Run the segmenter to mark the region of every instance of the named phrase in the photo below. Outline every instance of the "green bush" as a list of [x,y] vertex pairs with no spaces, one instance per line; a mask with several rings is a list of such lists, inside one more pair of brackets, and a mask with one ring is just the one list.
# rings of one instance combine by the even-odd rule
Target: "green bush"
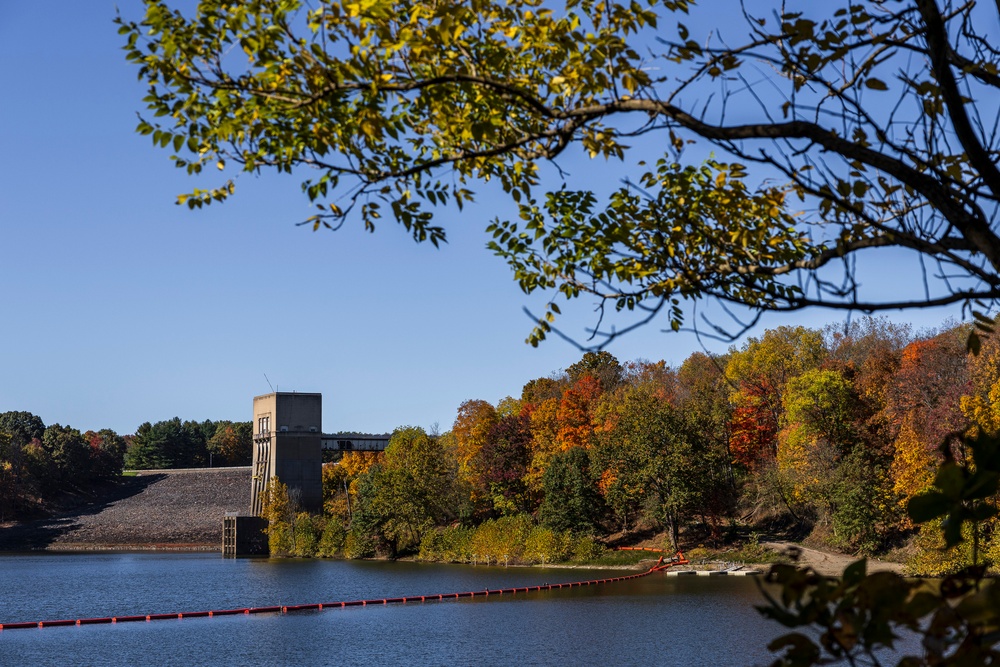
[[[788,556],[763,545],[759,542],[760,534],[752,531],[747,541],[737,549],[714,555],[714,557],[732,561],[760,564],[770,564],[789,561]],[[701,556],[692,551],[686,555],[692,562],[712,555]]]
[[374,557],[375,553],[375,542],[369,535],[353,530],[346,535],[344,547],[344,556],[350,559]]
[[474,529],[453,526],[426,531],[421,541],[418,556],[419,560],[454,562],[466,563],[472,561],[471,543]]
[[524,543],[522,558],[527,562],[544,564],[558,562],[565,560],[568,554],[572,539],[571,535],[567,532],[561,532],[542,526],[537,526],[532,529]]
[[268,537],[269,553],[273,557],[290,555],[294,550],[294,534],[290,523],[283,521],[278,521],[272,520],[269,524],[266,530]]
[[535,564],[547,564],[561,562],[571,558],[576,561],[591,562],[602,557],[607,551],[591,537],[576,537],[569,531],[559,531],[546,526],[536,525],[530,514],[520,514],[489,520],[474,528],[464,528],[457,526],[435,529],[427,532],[422,539],[418,556],[419,560],[454,562],[469,562],[506,565],[514,563]]
[[[319,541],[319,533],[314,522],[314,517],[306,512],[300,512],[296,514],[293,530],[294,544],[292,555],[300,557],[313,557],[316,555]],[[315,517],[316,520],[321,520],[321,517]]]
[[599,544],[592,536],[583,536],[575,539],[572,545],[572,560],[577,562],[584,563],[598,560],[605,553],[606,549],[603,545]]
[[344,551],[347,537],[347,532],[342,522],[336,517],[328,517],[322,530],[317,549],[316,555],[320,557],[333,557]]
[[525,542],[534,525],[532,518],[525,514],[502,517],[498,519],[486,521],[476,529],[470,544],[474,561],[485,561],[489,563],[504,563],[517,562],[521,560]]
[[[950,549],[945,548],[943,533],[944,519],[937,518],[928,521],[919,526],[915,540],[918,550],[906,563],[907,571],[913,575],[929,577],[941,577],[955,573],[974,564],[973,553],[973,526],[969,524],[963,525],[962,530],[963,541]],[[981,556],[988,563],[993,553],[988,541]]]
[[655,555],[648,552],[634,551],[618,551],[606,549],[597,557],[586,562],[589,565],[595,565],[613,567],[634,566],[643,561],[648,561],[655,560],[651,557]]

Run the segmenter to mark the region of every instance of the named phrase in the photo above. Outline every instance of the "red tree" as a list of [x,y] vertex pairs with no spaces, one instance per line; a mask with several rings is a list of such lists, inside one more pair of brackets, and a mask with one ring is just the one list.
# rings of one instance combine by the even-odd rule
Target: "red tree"
[[601,394],[601,384],[596,378],[590,375],[584,375],[571,387],[564,392],[557,411],[558,432],[557,437],[561,450],[565,451],[573,447],[588,447],[593,428],[591,414],[593,405]]
[[758,468],[761,463],[773,460],[776,453],[778,426],[771,404],[767,399],[771,391],[764,385],[752,385],[744,388],[741,393],[742,402],[733,409],[730,427],[730,450],[734,463],[744,466],[752,470]]

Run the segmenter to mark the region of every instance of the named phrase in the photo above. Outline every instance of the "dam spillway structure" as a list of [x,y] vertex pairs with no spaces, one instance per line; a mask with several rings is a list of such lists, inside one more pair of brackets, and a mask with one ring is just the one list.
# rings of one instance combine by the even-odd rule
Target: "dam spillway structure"
[[268,484],[276,478],[286,485],[303,510],[318,511],[322,505],[322,395],[318,393],[276,392],[253,397],[253,442],[251,514],[260,516]]
[[290,495],[301,508],[310,511],[318,511],[322,505],[322,395],[318,393],[274,392],[253,398],[251,499],[249,515],[228,514],[223,518],[222,551],[224,557],[268,555],[267,521],[261,516],[268,486],[276,478],[286,485]]
[[248,515],[229,514],[223,520],[223,556],[267,555],[266,521],[260,518],[269,484],[275,479],[287,486],[290,498],[300,509],[312,512],[321,511],[323,498],[322,481],[323,451],[383,451],[389,442],[389,434],[373,435],[346,432],[327,434],[322,433],[322,393],[273,392],[253,397],[253,448],[251,486],[251,501]]

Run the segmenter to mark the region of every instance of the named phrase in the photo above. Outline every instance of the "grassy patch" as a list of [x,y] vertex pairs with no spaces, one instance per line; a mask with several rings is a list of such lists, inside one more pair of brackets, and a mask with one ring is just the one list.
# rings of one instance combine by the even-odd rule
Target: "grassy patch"
[[733,550],[725,552],[719,555],[726,560],[760,564],[771,564],[781,562],[788,562],[788,558],[783,554],[759,543],[759,535],[756,533],[751,533],[748,540],[737,548]]
[[702,547],[692,548],[684,553],[692,562],[701,561],[720,561],[739,562],[753,564],[771,564],[781,562],[790,562],[787,556],[759,543],[759,534],[752,533],[746,541],[733,546],[727,549],[710,549]]

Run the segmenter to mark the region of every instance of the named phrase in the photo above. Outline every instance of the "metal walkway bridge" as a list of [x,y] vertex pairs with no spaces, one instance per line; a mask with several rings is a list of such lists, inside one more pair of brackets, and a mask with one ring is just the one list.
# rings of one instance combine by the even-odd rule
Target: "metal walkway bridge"
[[389,441],[390,435],[386,434],[375,435],[354,433],[339,433],[335,434],[323,434],[321,438],[321,445],[323,450],[344,451],[384,451]]

